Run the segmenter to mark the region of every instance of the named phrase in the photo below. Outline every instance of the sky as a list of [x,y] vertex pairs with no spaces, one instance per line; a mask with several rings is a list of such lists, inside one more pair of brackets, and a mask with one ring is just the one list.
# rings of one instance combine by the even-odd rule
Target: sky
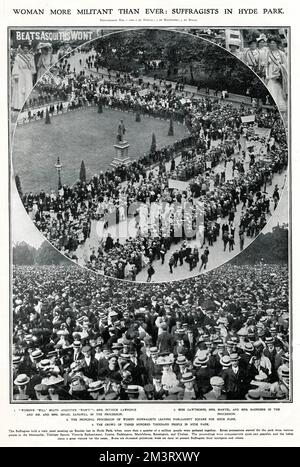
[[21,201],[18,193],[15,187],[15,183],[12,183],[11,204],[11,215],[12,237],[12,242],[15,243],[24,241],[34,247],[38,248],[44,239],[43,235],[37,229],[29,217]]

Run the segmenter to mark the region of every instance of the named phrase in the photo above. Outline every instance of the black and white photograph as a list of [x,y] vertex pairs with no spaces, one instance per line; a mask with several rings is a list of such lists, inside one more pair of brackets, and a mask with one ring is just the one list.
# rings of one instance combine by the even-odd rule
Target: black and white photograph
[[[190,33],[159,29],[134,29],[115,32],[92,31],[70,36],[83,39],[66,42],[59,40],[64,35],[57,32],[35,35],[11,31],[11,118],[12,138],[11,147],[12,167],[15,187],[33,226],[62,254],[80,266],[102,275],[137,283],[178,281],[203,274],[229,261],[250,245],[271,219],[288,184],[287,104],[287,61],[283,51],[274,49],[283,40],[278,31],[267,30],[264,42],[266,61],[260,60],[260,76],[254,66],[213,42]],[[54,42],[39,41],[37,37],[50,37]],[[285,109],[278,101],[279,93],[284,101]],[[282,58],[282,63],[275,65],[277,55]],[[251,39],[245,34],[247,38],[252,57]],[[88,33],[93,39],[84,43]]]

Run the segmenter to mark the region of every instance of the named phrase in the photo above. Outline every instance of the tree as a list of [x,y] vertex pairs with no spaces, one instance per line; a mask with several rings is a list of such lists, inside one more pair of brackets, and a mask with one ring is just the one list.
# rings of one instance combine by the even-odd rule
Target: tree
[[58,264],[69,262],[69,260],[55,249],[48,241],[44,241],[41,245],[37,251],[36,260],[36,264],[41,265],[51,265],[49,264],[60,265]]
[[173,119],[171,116],[170,123],[170,124],[168,132],[168,136],[174,136],[174,128],[173,123]]
[[48,108],[46,108],[45,124],[50,124],[51,122],[51,121]]
[[16,265],[33,265],[35,261],[36,249],[25,242],[21,242],[16,244],[13,248],[13,264]]
[[15,177],[15,182],[17,190],[20,196],[21,198],[23,194],[22,195],[22,190],[20,178],[18,174]]
[[98,106],[98,113],[103,113],[103,108],[102,103],[103,102],[99,101]]
[[79,178],[81,182],[86,182],[86,171],[84,161],[82,160],[80,169],[80,173]]
[[137,111],[136,113],[136,117],[135,121],[137,122],[141,122],[141,116],[140,111]]
[[152,154],[156,152],[156,137],[154,133],[152,135],[152,140],[151,144],[150,153]]

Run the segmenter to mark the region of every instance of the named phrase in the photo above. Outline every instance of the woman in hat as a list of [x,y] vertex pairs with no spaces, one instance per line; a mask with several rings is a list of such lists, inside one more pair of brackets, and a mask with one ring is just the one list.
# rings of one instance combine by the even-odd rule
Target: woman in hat
[[275,37],[268,38],[269,49],[266,58],[266,84],[280,112],[287,112],[287,94],[288,90],[287,69],[287,60],[284,52],[282,52],[279,48],[281,41]]
[[12,73],[12,101],[11,105],[14,110],[20,110],[22,109],[26,99],[29,95],[32,89],[33,85],[33,76],[36,72],[33,55],[29,51],[29,42],[23,42],[16,56],[13,64]]
[[278,381],[277,381],[271,385],[270,390],[272,394],[275,398],[283,398],[288,399],[289,397],[289,367],[286,365],[282,365],[277,373],[278,373]]

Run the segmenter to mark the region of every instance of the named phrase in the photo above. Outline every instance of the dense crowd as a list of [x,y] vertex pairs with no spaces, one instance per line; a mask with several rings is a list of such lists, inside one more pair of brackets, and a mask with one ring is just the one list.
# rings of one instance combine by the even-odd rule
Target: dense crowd
[[15,267],[13,273],[13,400],[212,400],[258,400],[289,399],[289,324],[288,271],[285,265],[258,264],[254,266],[239,266],[227,265],[194,279],[170,283],[133,285],[122,281],[117,284],[112,279],[96,276],[75,266]]
[[[93,245],[83,262],[93,269],[114,277],[134,280],[137,273],[156,258],[160,258],[180,237],[184,240],[197,237],[197,201],[204,202],[205,225],[199,244],[200,249],[206,240],[211,247],[218,236],[221,222],[228,216],[229,227],[225,226],[222,232],[225,250],[228,245],[233,249],[235,229],[239,235],[240,249],[243,249],[244,235],[254,236],[263,228],[270,210],[270,200],[264,192],[274,173],[283,171],[287,163],[287,149],[284,129],[277,111],[267,111],[260,108],[245,108],[242,104],[239,108],[208,98],[183,98],[184,94],[177,86],[173,87],[162,81],[151,83],[128,74],[117,74],[113,80],[96,77],[86,78],[84,72],[68,74],[68,65],[60,63],[57,77],[60,83],[55,85],[57,89],[69,96],[69,106],[80,106],[87,103],[139,112],[185,122],[191,135],[171,146],[154,150],[128,166],[124,166],[96,175],[87,182],[76,182],[73,187],[63,186],[58,192],[33,194],[25,193],[23,197],[24,206],[32,215],[35,224],[52,244],[72,259],[78,260],[78,248],[90,238],[93,222],[101,221],[106,227],[112,216],[118,221],[127,217],[129,211],[136,216],[136,235],[127,237],[125,242],[114,240],[110,236],[98,245]],[[244,160],[240,161],[241,143],[247,144],[259,138],[269,157],[266,161],[253,152],[249,170],[245,172]],[[149,208],[154,202],[158,205],[154,230],[146,224],[141,226],[139,207],[132,213],[132,206],[141,202]],[[259,137],[250,125],[243,125],[240,117],[255,112],[257,127],[271,128],[271,136],[269,141]],[[224,173],[214,173],[214,167],[227,160],[234,160],[234,179],[225,181]],[[182,193],[168,188],[168,179],[189,181],[188,189]],[[243,203],[243,214],[238,226],[233,226],[236,208],[239,202]],[[190,256],[183,253],[192,270],[199,262],[199,251]],[[178,218],[175,206],[179,204],[189,203],[193,206],[192,210],[182,209]],[[182,223],[193,233],[189,237],[184,229],[180,235],[176,234]],[[171,259],[170,270],[176,264],[177,251]],[[46,75],[39,86],[49,86]],[[275,207],[280,193],[275,189],[274,193]],[[158,172],[150,166],[154,163],[159,164]]]

